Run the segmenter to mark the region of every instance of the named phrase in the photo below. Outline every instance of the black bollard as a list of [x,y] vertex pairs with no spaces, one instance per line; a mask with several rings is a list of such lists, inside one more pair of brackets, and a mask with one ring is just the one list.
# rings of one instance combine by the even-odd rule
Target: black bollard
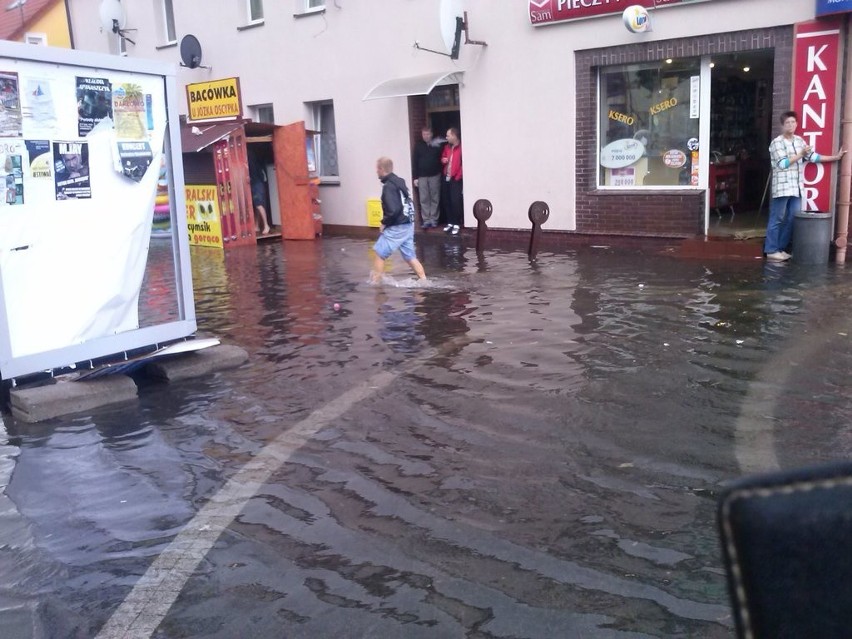
[[537,252],[538,240],[541,233],[541,225],[547,221],[549,217],[549,206],[544,201],[535,201],[530,206],[528,216],[532,224],[532,228],[528,253],[529,260],[535,260]]
[[478,199],[473,206],[473,214],[478,223],[476,241],[476,249],[477,253],[481,253],[484,249],[485,239],[487,231],[486,221],[492,216],[492,205],[490,201],[486,199]]

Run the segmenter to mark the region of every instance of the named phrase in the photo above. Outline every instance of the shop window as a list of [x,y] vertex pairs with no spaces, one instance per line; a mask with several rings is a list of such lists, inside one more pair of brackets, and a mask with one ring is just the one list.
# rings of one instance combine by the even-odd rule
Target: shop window
[[658,188],[695,187],[699,185],[698,166],[700,58],[684,59],[602,68],[599,77],[600,104],[599,137],[599,185],[604,187],[638,188],[651,187]]
[[262,22],[264,19],[263,4],[262,0],[246,0],[247,4],[247,21],[250,23]]
[[274,124],[274,109],[272,104],[260,104],[258,105],[251,105],[250,108],[253,114],[254,122]]
[[339,176],[337,145],[333,101],[328,101],[308,103],[311,117],[311,128],[316,132],[314,138],[314,145],[317,155],[317,163],[321,179],[332,178],[328,181],[335,181]]

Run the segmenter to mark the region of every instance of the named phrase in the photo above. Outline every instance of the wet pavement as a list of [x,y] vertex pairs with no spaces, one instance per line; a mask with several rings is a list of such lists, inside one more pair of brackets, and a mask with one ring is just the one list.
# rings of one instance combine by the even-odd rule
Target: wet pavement
[[[0,566],[0,625],[4,639],[29,637],[380,638],[731,637],[733,629],[715,527],[716,495],[726,482],[749,473],[850,457],[852,402],[849,386],[852,277],[847,269],[744,261],[680,260],[648,250],[598,246],[540,254],[532,264],[523,251],[493,250],[481,257],[459,239],[431,235],[420,246],[431,283],[418,286],[397,257],[384,286],[367,285],[370,241],[337,237],[230,251],[194,250],[193,267],[199,330],[248,350],[249,364],[202,379],[141,389],[139,402],[30,426],[5,417],[7,436],[0,449]],[[157,286],[169,289],[162,264],[169,254],[155,249],[150,259]],[[170,305],[148,291],[148,312],[169,316]]]

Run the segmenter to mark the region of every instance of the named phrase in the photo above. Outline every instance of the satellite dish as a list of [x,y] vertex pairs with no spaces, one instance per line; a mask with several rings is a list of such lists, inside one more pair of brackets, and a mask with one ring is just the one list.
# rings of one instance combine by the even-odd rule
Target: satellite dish
[[201,66],[202,56],[202,49],[199,41],[194,35],[188,34],[181,39],[180,48],[180,53],[183,66],[193,69]]
[[456,41],[459,41],[460,34],[457,30],[457,18],[463,15],[461,0],[441,0],[439,12],[441,34],[445,45],[448,52],[452,52]]
[[113,33],[118,33],[124,29],[126,25],[126,15],[122,6],[119,0],[101,0],[99,8],[99,15],[103,29]]

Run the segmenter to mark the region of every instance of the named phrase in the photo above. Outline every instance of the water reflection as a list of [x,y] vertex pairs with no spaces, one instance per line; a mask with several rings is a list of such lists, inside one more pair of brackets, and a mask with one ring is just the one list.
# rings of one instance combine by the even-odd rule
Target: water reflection
[[852,455],[851,401],[841,372],[852,366],[849,319],[839,310],[852,294],[852,281],[843,269],[813,271],[790,265],[680,262],[658,255],[605,248],[539,254],[531,265],[525,251],[493,250],[478,256],[457,238],[429,238],[420,245],[432,286],[415,288],[392,278],[386,286],[367,285],[368,240],[335,238],[220,251],[196,249],[192,258],[199,329],[250,351],[247,366],[171,386],[144,388],[137,403],[30,427],[9,422],[9,445],[0,448],[0,468],[14,468],[0,510],[0,598],[4,637],[30,636],[33,617],[50,629],[48,636],[94,636],[159,554],[235,476],[272,446],[328,418],[271,473],[190,575],[155,636],[353,636],[430,637],[487,635],[535,637],[730,636],[731,624],[715,533],[715,491],[740,473]]

